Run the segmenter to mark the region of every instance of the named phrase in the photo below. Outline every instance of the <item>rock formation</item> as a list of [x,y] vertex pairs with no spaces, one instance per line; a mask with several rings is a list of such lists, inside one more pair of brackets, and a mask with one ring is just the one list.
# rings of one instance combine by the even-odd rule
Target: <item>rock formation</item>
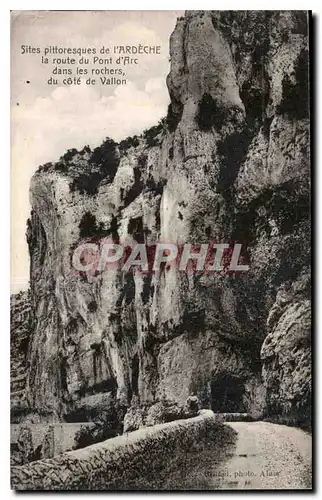
[[30,300],[30,293],[27,291],[11,295],[10,306],[11,306],[10,325],[11,332],[10,339],[10,364],[11,377],[10,381],[11,387],[11,406],[13,419],[18,419],[23,416],[28,407],[26,400],[26,391],[27,359],[28,347],[32,329],[32,312]]
[[[143,404],[154,404],[161,396],[182,405],[193,392],[206,404],[220,403],[219,380],[224,381],[225,398],[232,400],[232,410],[256,415],[289,415],[301,422],[305,420],[310,399],[310,287],[310,223],[308,71],[307,13],[273,11],[203,12],[193,11],[179,19],[170,40],[171,69],[167,81],[171,101],[166,118],[139,137],[129,138],[118,144],[109,139],[93,151],[86,145],[82,151],[70,150],[56,163],[41,166],[32,178],[30,193],[32,212],[28,225],[31,295],[32,307],[36,318],[29,347],[26,395],[31,412],[39,412],[47,419],[67,419],[81,406],[92,400],[94,410],[108,394],[123,407],[129,407],[133,395]],[[242,244],[244,262],[250,266],[250,272],[232,274],[188,275],[169,265],[158,275],[123,273],[117,268],[109,268],[101,272],[78,275],[72,267],[72,253],[80,241],[98,241],[103,236],[129,246],[135,242],[206,243],[210,240]]]

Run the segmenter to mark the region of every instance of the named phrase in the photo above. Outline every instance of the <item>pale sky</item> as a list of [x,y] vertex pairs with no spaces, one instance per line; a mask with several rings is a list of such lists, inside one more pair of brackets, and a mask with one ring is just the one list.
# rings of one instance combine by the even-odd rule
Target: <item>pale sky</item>
[[[182,11],[98,11],[94,12],[42,11],[21,11],[12,13],[11,26],[11,251],[12,255],[11,272],[11,292],[17,292],[28,287],[29,273],[29,256],[25,238],[26,222],[30,212],[29,199],[29,184],[31,176],[40,164],[56,160],[69,148],[81,149],[85,145],[98,146],[107,135],[118,141],[128,136],[141,133],[144,129],[156,124],[161,117],[165,116],[169,100],[165,79],[169,69],[169,38],[174,28],[177,17],[182,15]],[[138,66],[126,67],[128,82],[126,86],[49,86],[47,82],[52,68],[41,63],[41,54],[22,54],[21,45],[43,48],[50,45],[65,47],[107,47],[113,45],[161,45],[161,55],[142,55]]]

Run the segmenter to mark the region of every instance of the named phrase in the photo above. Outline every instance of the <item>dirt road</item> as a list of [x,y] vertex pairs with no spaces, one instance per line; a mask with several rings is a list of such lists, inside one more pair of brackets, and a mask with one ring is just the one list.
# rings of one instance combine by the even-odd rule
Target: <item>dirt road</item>
[[302,430],[286,426],[263,422],[231,422],[227,424],[238,433],[236,441],[233,447],[226,450],[220,463],[214,463],[208,485],[209,489],[311,489],[311,436]]

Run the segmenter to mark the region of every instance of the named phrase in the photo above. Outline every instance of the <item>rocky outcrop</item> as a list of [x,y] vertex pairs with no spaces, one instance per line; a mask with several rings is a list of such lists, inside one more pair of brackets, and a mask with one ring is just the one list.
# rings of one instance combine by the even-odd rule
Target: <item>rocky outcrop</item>
[[[27,226],[31,265],[31,294],[36,320],[30,344],[27,395],[29,408],[55,419],[67,419],[93,395],[97,404],[107,393],[125,409],[135,394],[143,404],[153,405],[161,395],[182,405],[193,392],[207,405],[223,405],[225,411],[260,415],[265,408],[276,408],[303,416],[308,399],[309,378],[309,349],[304,339],[308,334],[308,300],[290,295],[283,300],[283,290],[303,286],[300,276],[310,265],[309,191],[308,47],[306,14],[301,12],[255,11],[194,12],[179,19],[170,41],[171,68],[167,81],[171,101],[166,119],[139,137],[130,138],[117,144],[108,139],[92,152],[87,146],[82,151],[70,150],[56,163],[42,166],[33,177],[30,192],[32,214]],[[251,267],[249,273],[186,274],[169,265],[158,274],[122,273],[117,267],[80,275],[72,268],[72,252],[81,241],[101,241],[106,237],[129,247],[136,242],[206,243],[210,240],[242,244],[242,260]]]
[[11,391],[11,402],[12,418],[17,420],[24,415],[27,405],[25,396],[26,392],[26,378],[28,365],[27,360],[28,347],[32,329],[32,312],[30,300],[30,293],[26,291],[11,296],[10,301],[11,312],[10,317],[10,326],[11,330],[10,343],[10,362],[11,364],[10,369],[11,375],[10,379]]
[[123,428],[123,432],[129,432],[148,426],[152,426],[181,419],[186,419],[195,417],[199,415],[200,407],[200,402],[196,396],[192,396],[187,399],[186,403],[182,406],[175,402],[164,399],[158,401],[151,405],[148,404],[144,405],[140,404],[138,398],[132,398],[131,405],[124,417]]
[[306,426],[311,422],[311,318],[309,278],[308,274],[303,274],[289,287],[283,285],[278,291],[275,303],[270,312],[267,323],[269,333],[262,344],[261,356],[263,361],[263,377],[267,390],[267,415],[274,417],[280,421],[284,419],[286,423],[294,423]]
[[31,419],[28,413],[25,422],[11,425],[10,432],[10,457],[12,465],[20,465],[45,458],[51,458],[66,451],[72,450],[75,445],[76,439],[81,433],[81,430],[92,425],[90,422],[80,423],[68,423],[64,422],[51,424],[43,423],[30,423]]

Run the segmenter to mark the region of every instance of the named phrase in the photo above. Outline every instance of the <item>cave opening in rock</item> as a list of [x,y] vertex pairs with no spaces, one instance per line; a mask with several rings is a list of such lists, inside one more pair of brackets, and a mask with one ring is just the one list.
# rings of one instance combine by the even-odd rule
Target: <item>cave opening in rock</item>
[[217,374],[212,377],[211,384],[211,408],[216,413],[243,413],[245,410],[243,398],[245,390],[243,382],[239,377],[227,374]]

